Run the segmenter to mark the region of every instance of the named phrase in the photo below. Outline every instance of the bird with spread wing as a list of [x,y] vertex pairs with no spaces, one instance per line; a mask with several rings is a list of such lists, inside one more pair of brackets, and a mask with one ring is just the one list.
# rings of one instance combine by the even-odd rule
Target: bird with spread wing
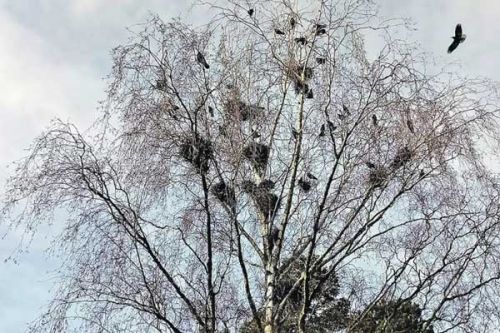
[[455,36],[451,37],[453,38],[453,42],[452,43],[448,48],[448,53],[450,53],[454,51],[458,46],[459,44],[463,43],[466,38],[466,35],[462,33],[462,28],[461,24],[457,24],[455,30]]

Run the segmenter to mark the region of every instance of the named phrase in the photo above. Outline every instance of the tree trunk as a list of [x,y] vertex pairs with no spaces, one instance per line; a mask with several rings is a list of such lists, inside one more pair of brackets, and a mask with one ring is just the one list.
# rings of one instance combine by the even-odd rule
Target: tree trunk
[[273,321],[274,313],[274,275],[275,277],[273,265],[269,265],[266,269],[266,293],[265,312],[264,333],[275,333],[274,320]]

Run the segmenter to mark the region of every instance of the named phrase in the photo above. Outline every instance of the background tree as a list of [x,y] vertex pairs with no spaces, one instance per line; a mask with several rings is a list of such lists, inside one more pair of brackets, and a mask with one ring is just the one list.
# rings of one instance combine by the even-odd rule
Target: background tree
[[[232,1],[223,7],[212,4],[213,21],[196,29],[176,20],[165,23],[155,16],[137,31],[128,44],[114,49],[107,104],[95,126],[83,134],[70,124],[57,121],[35,141],[28,156],[20,162],[6,189],[4,219],[33,233],[41,223],[52,221],[55,212],[66,218],[64,232],[54,244],[65,257],[59,292],[44,316],[32,326],[33,331],[46,332],[195,332],[238,331],[251,321],[258,332],[273,333],[295,321],[295,332],[311,332],[323,312],[316,309],[330,296],[364,318],[376,316],[384,300],[394,300],[403,308],[418,304],[419,313],[406,324],[427,333],[432,324],[434,331],[483,332],[498,326],[499,254],[499,180],[484,163],[484,143],[498,148],[497,112],[498,94],[488,81],[463,79],[452,73],[425,71],[427,63],[415,46],[390,37],[404,26],[403,22],[381,20],[371,0],[322,1],[304,6],[291,1]],[[363,43],[367,37],[381,41],[375,56],[369,56]],[[355,332],[363,319],[342,323]]]
[[[350,317],[350,304],[348,299],[338,297],[340,287],[338,279],[335,274],[328,274],[327,278],[324,282],[316,298],[312,302],[310,312],[307,317],[308,327],[308,332],[320,333],[338,331],[345,328],[349,325]],[[303,289],[298,288],[291,292],[284,304],[283,309],[283,313],[277,325],[277,332],[296,332],[296,327],[299,314],[301,309],[300,305],[303,298]],[[275,302],[280,303],[293,287],[294,283],[300,278],[305,260],[305,258],[300,258],[292,263],[287,271],[281,272],[280,276],[276,283],[275,298]],[[251,320],[242,326],[241,333],[254,333],[259,331],[255,320]],[[324,267],[320,272],[315,272],[311,278],[311,283],[315,288],[321,279],[323,274],[327,274],[328,268]],[[260,313],[261,318],[264,314]]]
[[366,332],[400,332],[404,333],[417,332],[423,332],[430,333],[434,332],[431,326],[426,329],[422,328],[427,326],[421,317],[422,313],[422,309],[416,304],[403,300],[380,300],[378,303],[374,304],[354,319],[349,332],[357,333]]

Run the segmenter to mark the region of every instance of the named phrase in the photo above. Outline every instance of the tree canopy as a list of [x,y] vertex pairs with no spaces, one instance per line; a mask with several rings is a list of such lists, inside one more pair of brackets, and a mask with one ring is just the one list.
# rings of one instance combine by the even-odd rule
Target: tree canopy
[[[84,132],[58,119],[35,140],[27,157],[20,161],[5,190],[3,219],[32,233],[62,210],[65,227],[53,246],[64,255],[59,291],[45,314],[31,326],[33,332],[359,332],[486,332],[499,326],[500,223],[498,174],[485,164],[486,148],[498,149],[499,137],[497,122],[499,100],[495,85],[487,80],[464,78],[446,68],[430,71],[428,61],[415,44],[393,37],[406,27],[406,21],[381,19],[373,0],[309,1],[230,1],[225,4],[203,3],[212,17],[207,24],[195,27],[176,20],[165,22],[155,15],[143,25],[135,27],[129,41],[113,50],[113,66],[109,79],[108,98],[95,125]],[[372,50],[364,45],[369,37],[377,40]]]

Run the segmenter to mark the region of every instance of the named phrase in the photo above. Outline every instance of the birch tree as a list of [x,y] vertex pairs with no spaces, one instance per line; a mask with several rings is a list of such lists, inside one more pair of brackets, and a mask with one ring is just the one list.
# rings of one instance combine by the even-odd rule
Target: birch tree
[[[177,20],[166,22],[155,16],[134,30],[129,42],[114,49],[107,101],[96,124],[82,133],[74,125],[56,120],[34,142],[27,157],[20,161],[6,188],[3,221],[35,234],[39,226],[56,218],[65,224],[61,235],[52,244],[64,256],[58,292],[45,314],[31,326],[32,332],[240,332],[244,328],[263,333],[328,331],[359,332],[375,326],[378,332],[394,332],[403,321],[391,320],[391,313],[412,313],[411,326],[420,332],[489,332],[498,326],[500,224],[498,175],[485,163],[486,149],[498,146],[497,116],[499,100],[493,82],[464,78],[446,68],[430,71],[426,57],[420,54],[416,45],[392,37],[407,27],[403,20],[383,20],[374,3],[366,0],[332,0],[317,2],[232,0],[223,4],[203,3],[212,17],[208,24],[194,27]],[[338,320],[319,327],[320,306],[334,284],[336,289],[330,301],[339,303]],[[378,38],[377,46],[368,50],[364,43],[372,35]]]

